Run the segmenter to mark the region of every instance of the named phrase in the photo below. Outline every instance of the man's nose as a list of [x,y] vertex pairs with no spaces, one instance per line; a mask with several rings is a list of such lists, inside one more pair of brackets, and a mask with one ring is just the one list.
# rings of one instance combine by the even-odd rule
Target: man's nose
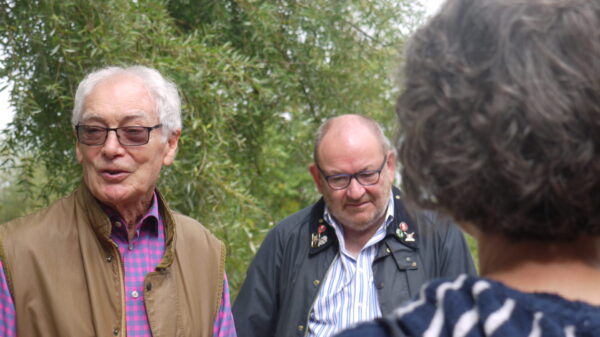
[[103,146],[103,152],[108,155],[111,156],[119,153],[123,150],[123,146],[119,142],[116,130],[109,130],[107,134],[107,137]]
[[365,189],[363,185],[359,183],[356,177],[352,177],[346,191],[348,196],[352,199],[357,200],[361,198],[365,191]]

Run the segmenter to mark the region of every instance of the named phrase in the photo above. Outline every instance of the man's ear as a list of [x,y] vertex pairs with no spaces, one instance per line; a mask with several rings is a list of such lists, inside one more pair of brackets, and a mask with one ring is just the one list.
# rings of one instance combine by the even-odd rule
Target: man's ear
[[73,134],[75,138],[76,144],[76,158],[79,164],[80,163],[81,165],[83,158],[83,156],[80,149],[81,144],[80,143],[78,140],[77,136],[77,132],[76,129],[73,129]]
[[80,149],[81,144],[78,141],[76,144],[76,158],[79,164],[80,163],[81,165],[83,158],[83,156]]
[[309,165],[309,170],[314,181],[318,191],[322,194],[323,192],[323,180],[321,179],[321,175],[319,170],[315,163]]
[[385,168],[385,169],[389,170],[389,173],[392,178],[392,180],[395,175],[396,159],[396,155],[395,151],[389,151],[387,157],[387,162]]
[[164,158],[163,159],[163,165],[168,166],[172,164],[175,158],[177,150],[178,143],[178,139],[179,139],[181,134],[181,130],[179,129],[171,133],[168,138],[167,143],[168,148]]

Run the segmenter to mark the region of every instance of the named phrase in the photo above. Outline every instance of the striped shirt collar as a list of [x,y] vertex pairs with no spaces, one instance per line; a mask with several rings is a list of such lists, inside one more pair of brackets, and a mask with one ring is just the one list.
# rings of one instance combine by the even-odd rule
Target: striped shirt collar
[[[388,226],[393,221],[394,217],[394,197],[392,192],[390,192],[385,219],[371,239],[367,242],[363,248],[364,249],[373,245],[377,243],[385,238]],[[351,255],[345,249],[344,233],[343,226],[339,224],[331,214],[329,210],[328,206],[325,206],[323,217],[326,222],[332,226],[335,231],[337,238],[339,242],[340,252],[341,252],[347,255]]]

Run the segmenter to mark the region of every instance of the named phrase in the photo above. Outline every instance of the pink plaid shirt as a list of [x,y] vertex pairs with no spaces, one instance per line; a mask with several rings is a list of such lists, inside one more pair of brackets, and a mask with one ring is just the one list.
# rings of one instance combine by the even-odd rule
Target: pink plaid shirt
[[[115,211],[109,208],[105,209],[113,225],[113,229],[111,233],[111,239],[118,245],[125,270],[124,281],[126,309],[126,318],[127,336],[131,337],[144,336],[152,336],[144,304],[144,277],[158,265],[164,253],[164,224],[158,210],[158,204],[156,194],[154,196],[152,204],[148,211],[137,224],[135,237],[129,242],[126,228],[122,225],[123,221]],[[16,336],[16,318],[14,304],[7,283],[1,261],[0,262],[0,337],[11,337]],[[236,333],[230,303],[228,282],[225,274],[221,305],[213,329],[213,337],[236,337]]]

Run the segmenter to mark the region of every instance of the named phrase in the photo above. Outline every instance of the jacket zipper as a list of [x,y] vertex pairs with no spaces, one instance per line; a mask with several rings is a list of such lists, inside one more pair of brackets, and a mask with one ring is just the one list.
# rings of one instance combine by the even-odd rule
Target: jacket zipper
[[339,251],[338,251],[329,266],[324,277],[321,281],[319,286],[317,290],[317,294],[314,298],[311,305],[306,317],[305,324],[305,332],[303,336],[306,337],[308,336],[309,327],[308,325],[310,316],[313,310],[314,305],[316,302],[320,289],[323,285],[325,280],[328,276],[334,262],[339,256]]

